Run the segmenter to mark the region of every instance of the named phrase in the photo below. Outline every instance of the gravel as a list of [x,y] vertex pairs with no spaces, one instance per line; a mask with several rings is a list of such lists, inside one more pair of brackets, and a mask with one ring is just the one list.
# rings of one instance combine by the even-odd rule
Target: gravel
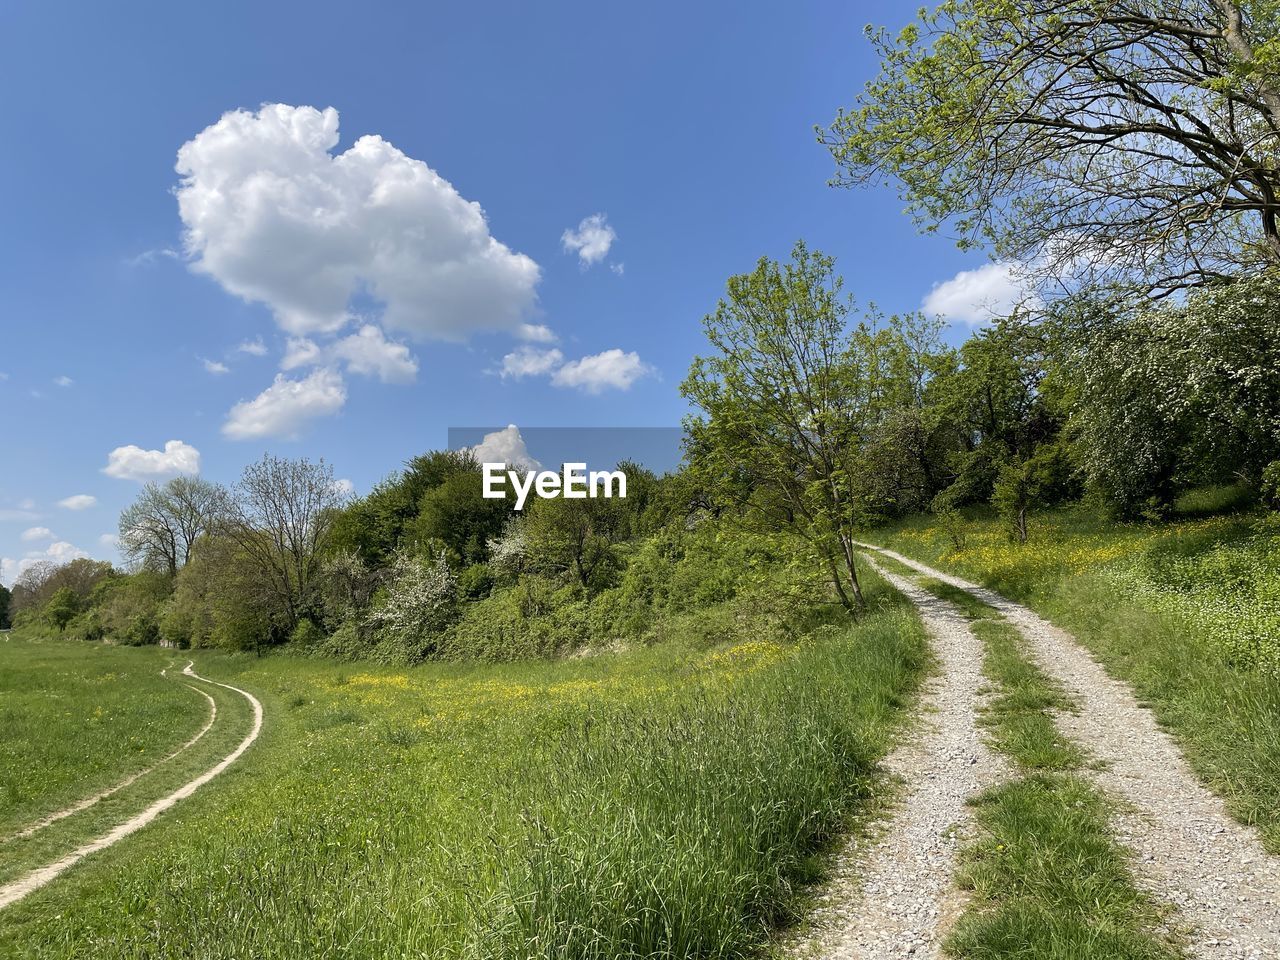
[[799,958],[848,958],[854,960],[939,957],[941,940],[964,907],[965,897],[952,883],[957,851],[973,821],[966,801],[1006,775],[1008,766],[988,749],[976,723],[982,685],[982,647],[957,609],[907,581],[878,568],[880,574],[918,606],[940,668],[926,684],[922,696],[922,721],[884,761],[884,770],[903,785],[900,796],[865,833],[855,837],[837,857],[831,877],[807,926],[782,945],[784,955]]
[[1107,792],[1122,801],[1113,825],[1118,839],[1132,849],[1138,879],[1154,898],[1175,908],[1171,923],[1185,935],[1190,955],[1197,958],[1280,958],[1280,859],[1267,854],[1256,832],[1230,818],[1222,801],[1198,780],[1173,740],[1157,723],[1153,715],[1137,703],[1129,687],[1111,677],[1074,638],[1029,610],[969,581],[941,572],[887,549],[879,552],[925,574],[966,591],[994,607],[1026,638],[1029,652],[1043,671],[1057,678],[1079,705],[1079,713],[1058,716],[1059,728],[1103,763],[1092,775]]

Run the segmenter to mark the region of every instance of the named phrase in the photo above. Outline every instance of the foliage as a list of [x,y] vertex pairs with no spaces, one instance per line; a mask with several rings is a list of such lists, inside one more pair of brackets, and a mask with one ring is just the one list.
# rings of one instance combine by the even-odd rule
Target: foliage
[[233,650],[257,650],[281,629],[274,619],[273,593],[254,572],[253,564],[246,562],[235,543],[229,539],[210,538],[198,543],[189,562],[178,574],[173,594],[162,610],[160,617],[161,636],[168,642],[179,647],[201,647],[218,646]]
[[65,631],[66,627],[81,609],[82,600],[71,587],[62,587],[57,590],[51,598],[45,608],[45,615],[49,622],[61,631]]
[[1280,509],[1280,460],[1274,460],[1262,470],[1261,485],[1261,492],[1266,503],[1273,509]]
[[453,619],[456,612],[456,580],[443,553],[430,560],[401,552],[396,554],[390,570],[389,580],[380,601],[374,605],[367,616],[367,625],[378,634],[380,644],[388,655],[393,647],[400,652],[400,662],[415,662],[434,650],[438,642],[438,636]]
[[334,516],[343,499],[335,482],[332,467],[322,461],[288,460],[266,455],[262,460],[247,466],[232,493],[229,518],[224,526],[225,536],[234,542],[246,574],[256,579],[272,608],[272,618],[281,633],[272,633],[260,640],[281,639],[303,618],[318,616],[321,605],[321,571]]
[[1031,457],[1017,459],[1002,465],[993,488],[992,502],[1005,524],[1010,535],[1021,543],[1025,543],[1029,535],[1027,515],[1031,507],[1057,504],[1072,498],[1078,491],[1078,485],[1074,481],[1074,467],[1063,445],[1055,443],[1041,446]]
[[613,542],[619,538],[622,511],[615,500],[603,498],[570,499],[558,498],[536,501],[527,508],[527,515],[518,535],[523,540],[524,558],[530,570],[548,576],[567,576],[583,590],[593,593],[612,584],[619,566]]
[[198,477],[181,476],[170,480],[162,485],[148,483],[135,502],[122,513],[119,523],[121,552],[126,559],[174,577],[186,563],[197,540],[210,533],[225,519],[228,507],[226,490]]
[[1272,0],[1175,0],[1120,0],[1100,6],[1087,0],[953,0],[926,11],[898,35],[868,30],[882,66],[851,110],[841,112],[821,137],[839,165],[838,183],[849,185],[895,179],[918,222],[931,231],[947,224],[967,247],[991,242],[1001,259],[1027,264],[1040,274],[1133,282],[1156,294],[1280,265],[1280,159],[1273,144],[1280,121],[1280,7]]
[[1149,501],[1166,509],[1178,490],[1192,484],[1237,479],[1259,484],[1263,468],[1280,456],[1280,278],[1279,274],[1194,293],[1185,303],[1098,321],[1091,325],[1088,338],[1077,346],[1071,360],[1080,386],[1080,397],[1071,416],[1085,474],[1127,515],[1137,515]]
[[802,537],[820,556],[843,603],[852,608],[862,604],[853,546],[856,527],[892,507],[895,494],[918,481],[884,473],[866,469],[863,457],[876,457],[877,444],[895,446],[885,459],[896,465],[902,449],[886,427],[888,411],[908,409],[921,392],[935,331],[897,318],[882,330],[865,321],[852,329],[848,322],[849,307],[832,259],[797,243],[787,265],[761,258],[754,272],[729,278],[726,297],[703,323],[713,354],[696,358],[680,390],[702,413],[687,420],[690,468],[698,482],[766,529],[784,530]]
[[501,532],[510,514],[510,507],[505,499],[487,499],[483,497],[483,475],[475,466],[452,474],[424,494],[419,501],[417,516],[405,526],[404,541],[421,549],[430,542],[437,541],[445,544],[451,560],[457,563],[474,563],[485,559],[486,543]]

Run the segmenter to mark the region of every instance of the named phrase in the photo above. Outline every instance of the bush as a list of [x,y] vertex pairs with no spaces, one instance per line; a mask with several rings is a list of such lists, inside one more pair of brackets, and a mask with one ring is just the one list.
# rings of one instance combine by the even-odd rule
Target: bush
[[467,599],[480,599],[489,595],[495,583],[495,577],[488,565],[483,563],[476,563],[464,569],[457,579],[458,594]]
[[300,620],[292,632],[288,642],[296,650],[307,651],[322,644],[326,638],[324,631],[311,620],[305,618]]
[[1262,497],[1267,506],[1274,510],[1280,509],[1280,460],[1276,460],[1267,465],[1262,472],[1260,488]]

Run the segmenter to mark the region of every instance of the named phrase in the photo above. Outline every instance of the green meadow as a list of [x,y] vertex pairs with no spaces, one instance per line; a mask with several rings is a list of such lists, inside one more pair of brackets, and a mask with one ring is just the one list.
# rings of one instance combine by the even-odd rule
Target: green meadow
[[[818,626],[794,641],[668,642],[620,653],[503,665],[430,664],[406,668],[196,651],[199,672],[253,691],[264,703],[267,723],[260,741],[216,783],[157,822],[0,914],[0,955],[11,957],[519,957],[736,956],[760,947],[803,901],[803,885],[821,875],[821,851],[854,824],[871,797],[876,761],[886,750],[927,662],[922,630],[907,608],[877,586],[869,613],[856,624]],[[163,653],[53,641],[37,644],[14,641],[13,650],[63,657],[66,671],[99,671],[104,664],[163,663]],[[227,738],[243,736],[248,717],[229,716]],[[95,688],[81,682],[71,702],[83,710]]]

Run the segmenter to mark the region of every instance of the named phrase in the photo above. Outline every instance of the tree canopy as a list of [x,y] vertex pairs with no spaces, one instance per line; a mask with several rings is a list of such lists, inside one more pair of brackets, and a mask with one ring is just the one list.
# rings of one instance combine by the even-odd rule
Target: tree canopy
[[895,35],[868,29],[881,60],[881,74],[820,135],[838,164],[837,185],[896,180],[916,220],[929,231],[948,224],[965,246],[991,245],[997,256],[1020,262],[1047,277],[1134,283],[1156,296],[1280,265],[1280,2],[1267,0],[948,0]]

